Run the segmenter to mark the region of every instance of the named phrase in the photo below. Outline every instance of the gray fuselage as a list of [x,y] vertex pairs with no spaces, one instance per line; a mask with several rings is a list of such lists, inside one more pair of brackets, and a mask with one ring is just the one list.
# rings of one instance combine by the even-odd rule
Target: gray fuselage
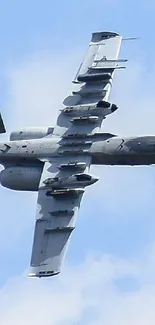
[[13,141],[0,142],[0,163],[5,166],[12,164],[36,164],[47,159],[52,161],[52,158],[66,156],[77,156],[85,154],[91,155],[92,159],[92,164],[103,165],[146,165],[155,164],[155,136],[129,137],[119,138],[121,137],[113,136],[102,141],[102,137],[92,141],[84,141],[78,142],[75,140],[65,142],[65,140],[51,137],[43,138],[41,139]]

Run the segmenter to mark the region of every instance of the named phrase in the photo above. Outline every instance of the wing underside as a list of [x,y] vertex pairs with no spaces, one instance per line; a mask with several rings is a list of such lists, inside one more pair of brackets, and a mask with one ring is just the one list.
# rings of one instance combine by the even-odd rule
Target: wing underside
[[[96,133],[101,124],[104,117],[100,109],[100,116],[97,116],[96,120],[87,120],[83,121],[83,125],[76,120],[71,116],[77,114],[79,117],[91,115],[96,116],[96,110],[92,111],[91,108],[94,109],[98,102],[104,101],[108,101],[109,97],[115,70],[123,67],[119,63],[118,57],[122,40],[121,36],[115,33],[100,32],[98,33],[93,33],[92,38],[84,59],[73,81],[73,88],[71,94],[65,98],[60,109],[60,113],[57,120],[57,123],[54,129],[53,135],[59,136],[71,134],[78,132],[79,133]],[[71,108],[73,108],[72,113]]]
[[39,187],[36,221],[32,254],[30,276],[35,276],[42,277],[54,275],[59,273],[66,253],[70,238],[75,226],[77,214],[84,191],[84,186],[69,186],[65,187],[59,186],[55,192],[50,182],[50,186],[47,180],[56,179],[61,182],[62,179],[72,176],[78,173],[88,173],[91,162],[91,157],[89,154],[92,143],[92,137],[99,129],[105,117],[103,113],[106,109],[115,69],[120,68],[118,58],[122,37],[115,33],[100,32],[102,33],[94,33],[85,57],[73,81],[74,87],[71,94],[65,99],[60,109],[60,113],[55,127],[52,136],[57,138],[59,146],[57,150],[57,156],[45,162],[43,171]]

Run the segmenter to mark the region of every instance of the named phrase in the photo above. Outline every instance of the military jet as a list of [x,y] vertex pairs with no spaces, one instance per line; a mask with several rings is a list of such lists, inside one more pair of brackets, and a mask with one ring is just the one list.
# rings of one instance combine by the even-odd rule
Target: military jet
[[[123,68],[123,64],[126,60],[118,58],[122,40],[122,36],[114,32],[103,32],[93,33],[86,55],[74,79],[71,94],[65,98],[61,106],[55,127],[39,128],[28,128],[10,133],[10,141],[0,142],[0,162],[4,167],[0,175],[0,182],[2,186],[19,191],[38,191],[37,210],[31,261],[29,276],[36,277],[47,277],[59,274],[66,254],[68,245],[76,223],[77,213],[86,187],[91,185],[98,181],[98,177],[90,174],[90,165],[146,165],[155,164],[155,136],[131,137],[119,137],[114,134],[106,133],[101,129],[102,123],[107,116],[113,113],[118,109],[117,105],[108,101],[115,70]],[[1,116],[0,119],[0,132],[5,133],[5,127]]]

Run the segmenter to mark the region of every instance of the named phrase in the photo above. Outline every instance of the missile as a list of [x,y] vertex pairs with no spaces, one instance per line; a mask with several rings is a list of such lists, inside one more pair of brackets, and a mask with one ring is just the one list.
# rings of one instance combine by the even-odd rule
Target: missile
[[59,188],[57,189],[66,188],[75,188],[80,186],[80,188],[82,188],[93,184],[99,180],[99,178],[95,176],[90,175],[85,173],[81,173],[79,174],[75,174],[71,176],[67,177],[61,177],[49,178],[43,181],[43,186],[40,187],[43,188],[50,188],[54,189]]

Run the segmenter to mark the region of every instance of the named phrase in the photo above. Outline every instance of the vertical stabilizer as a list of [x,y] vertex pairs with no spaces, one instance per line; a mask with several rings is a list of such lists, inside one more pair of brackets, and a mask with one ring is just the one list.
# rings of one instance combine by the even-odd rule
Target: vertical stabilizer
[[6,133],[5,125],[4,124],[1,114],[0,115],[0,134],[5,133]]

